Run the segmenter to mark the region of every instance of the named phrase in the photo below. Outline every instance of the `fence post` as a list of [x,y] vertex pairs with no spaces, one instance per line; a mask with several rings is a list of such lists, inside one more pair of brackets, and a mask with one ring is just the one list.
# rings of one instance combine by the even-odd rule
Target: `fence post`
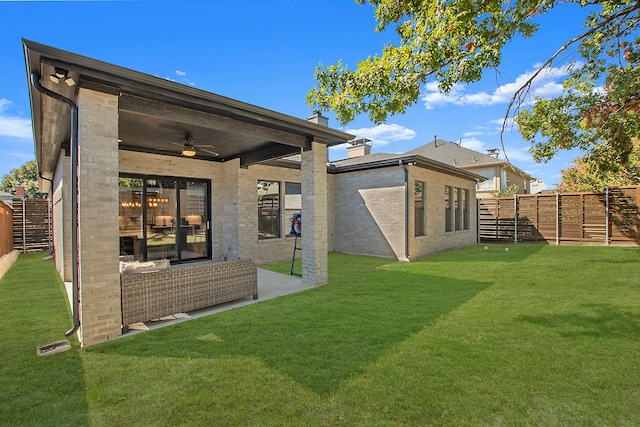
[[557,247],[560,243],[560,193],[556,192],[556,245]]
[[605,188],[605,210],[606,208],[605,217],[605,245],[609,245],[610,243],[609,228],[609,222],[610,224],[609,218],[610,214],[609,203],[609,199],[610,195],[609,192],[609,188],[608,184]]
[[477,218],[476,225],[476,229],[477,243],[480,243],[481,239],[480,238],[480,204],[481,200],[477,198],[476,199],[476,210]]
[[23,194],[21,201],[22,201],[22,230],[23,250],[23,254],[26,253],[26,207],[25,198]]
[[516,194],[514,194],[514,240],[514,244],[518,244],[518,199]]
[[47,232],[48,246],[48,250],[51,251],[53,247],[52,238],[52,201],[49,195],[47,195],[47,213],[48,221]]

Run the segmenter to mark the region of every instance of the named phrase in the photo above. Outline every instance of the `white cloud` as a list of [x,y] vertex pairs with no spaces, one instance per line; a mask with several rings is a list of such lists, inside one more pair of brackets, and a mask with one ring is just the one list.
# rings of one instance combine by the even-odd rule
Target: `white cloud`
[[177,70],[173,73],[177,76],[177,80],[176,78],[168,77],[163,78],[170,81],[175,82],[176,82],[195,87],[196,85],[195,83],[186,77],[187,73],[183,71]]
[[7,112],[8,106],[12,103],[6,99],[0,99],[0,136],[7,137],[11,137],[25,139],[30,139],[33,137],[31,123],[30,119],[26,119],[22,117],[9,115]]
[[[426,109],[430,109],[451,104],[460,106],[469,105],[479,105],[483,106],[508,103],[516,92],[534,75],[535,71],[529,71],[520,75],[513,81],[500,86],[491,93],[483,92],[465,93],[467,86],[460,84],[454,84],[449,93],[440,93],[437,82],[431,82],[425,85],[423,94],[421,98]],[[533,79],[528,96],[547,98],[556,96],[562,93],[562,84],[557,82],[568,75],[568,67],[549,67],[540,73]]]
[[528,150],[524,149],[514,149],[506,148],[506,154],[511,162],[523,162],[534,163],[533,158],[531,154]]
[[478,131],[471,131],[463,133],[463,138],[469,138],[477,136],[480,136],[484,134],[484,132]]
[[350,129],[345,132],[356,135],[356,139],[363,138],[371,139],[373,145],[385,145],[395,141],[408,140],[415,138],[416,132],[403,126],[396,124],[383,124],[370,128]]
[[484,152],[486,149],[487,144],[484,142],[474,137],[470,137],[466,138],[462,138],[461,142],[461,146],[462,146],[469,149],[480,152]]

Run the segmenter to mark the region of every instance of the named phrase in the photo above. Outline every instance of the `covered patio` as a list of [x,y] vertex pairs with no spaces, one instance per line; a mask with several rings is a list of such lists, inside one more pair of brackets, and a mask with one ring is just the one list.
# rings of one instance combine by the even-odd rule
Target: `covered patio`
[[[326,119],[316,112],[306,121],[180,84],[23,39],[32,115],[36,157],[43,191],[51,193],[53,202],[55,263],[63,279],[72,283],[74,324],[68,335],[78,331],[82,345],[91,345],[122,334],[122,292],[119,265],[122,253],[143,261],[165,259],[182,268],[218,261],[251,260],[258,263],[288,258],[292,243],[282,232],[287,223],[280,205],[270,209],[256,207],[256,186],[274,184],[278,195],[289,181],[300,188],[304,233],[302,244],[302,282],[309,286],[327,283],[327,148],[353,139],[352,135],[328,127]],[[280,158],[300,153],[301,163],[281,162]],[[265,223],[278,233],[258,233]]]
[[[219,304],[201,309],[182,313],[176,313],[160,318],[128,325],[128,335],[172,325],[181,322],[229,310],[299,292],[311,289],[315,286],[305,282],[300,278],[292,275],[286,275],[261,268],[257,268],[257,275],[258,291],[261,298],[255,299],[249,296],[225,303]],[[72,307],[73,299],[72,282],[65,282],[65,286],[70,306]]]

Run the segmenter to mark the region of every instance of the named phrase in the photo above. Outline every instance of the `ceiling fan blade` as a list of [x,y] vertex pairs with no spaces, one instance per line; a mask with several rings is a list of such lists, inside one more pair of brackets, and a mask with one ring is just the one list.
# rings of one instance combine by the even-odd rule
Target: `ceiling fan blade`
[[219,153],[209,150],[203,148],[199,148],[203,146],[197,146],[200,150],[208,153],[214,156],[219,156]]

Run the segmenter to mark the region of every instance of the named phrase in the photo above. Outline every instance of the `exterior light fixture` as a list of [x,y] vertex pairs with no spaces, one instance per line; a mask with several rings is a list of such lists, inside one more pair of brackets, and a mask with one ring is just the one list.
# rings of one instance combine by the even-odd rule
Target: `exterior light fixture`
[[192,157],[196,155],[196,150],[192,143],[188,142],[186,142],[183,147],[182,151],[182,155],[188,157]]
[[75,85],[76,83],[74,79],[68,75],[68,70],[63,69],[56,66],[54,73],[49,76],[49,80],[58,85],[61,80],[64,81],[67,86],[71,87]]

